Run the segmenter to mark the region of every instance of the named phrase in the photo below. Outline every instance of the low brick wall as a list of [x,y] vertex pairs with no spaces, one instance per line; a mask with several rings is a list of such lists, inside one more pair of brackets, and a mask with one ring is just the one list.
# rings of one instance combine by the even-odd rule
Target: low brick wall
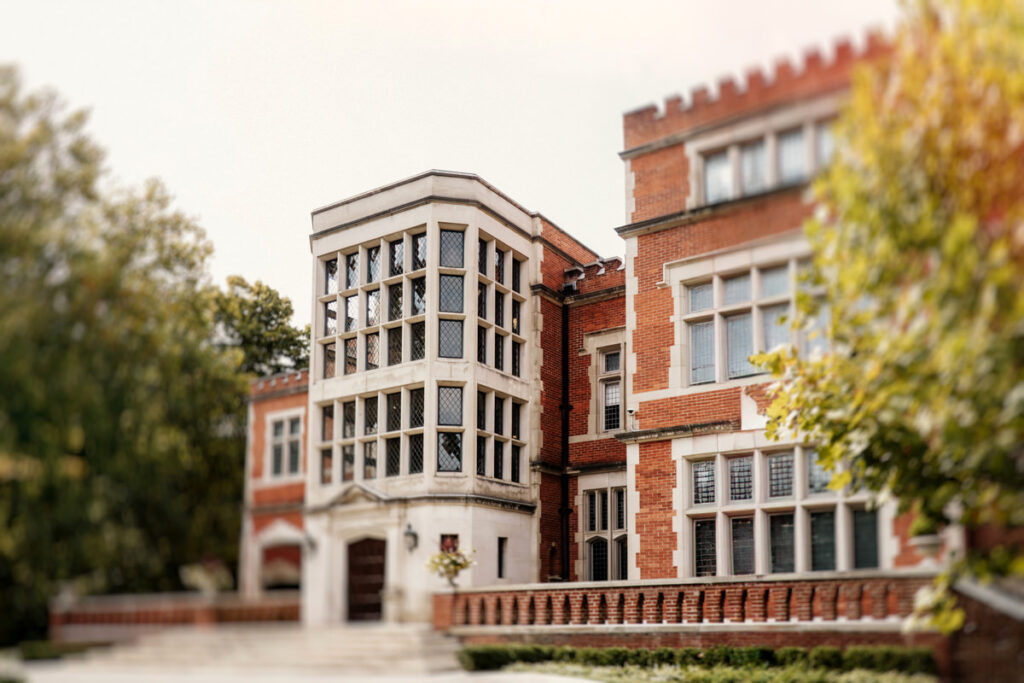
[[296,591],[269,594],[256,599],[243,599],[235,594],[221,594],[212,599],[193,593],[176,593],[129,595],[87,596],[68,603],[55,602],[50,606],[49,635],[51,640],[63,642],[114,642],[130,639],[139,635],[170,627],[249,622],[277,622],[298,621],[300,616],[300,594]]

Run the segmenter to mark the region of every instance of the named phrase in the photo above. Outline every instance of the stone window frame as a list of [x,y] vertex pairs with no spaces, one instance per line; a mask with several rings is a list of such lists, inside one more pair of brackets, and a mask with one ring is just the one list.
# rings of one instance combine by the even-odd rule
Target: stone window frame
[[[607,580],[628,580],[628,572],[633,560],[628,557],[630,544],[629,539],[629,494],[625,470],[597,474],[581,475],[579,479],[576,509],[580,511],[577,533],[579,551],[577,563],[577,574],[583,581],[592,581],[592,559],[591,550],[593,542],[597,539],[603,539],[607,545]],[[594,499],[600,505],[602,491],[607,497],[607,528],[602,530],[599,522],[592,531],[588,523],[590,511],[590,495],[594,493]],[[618,553],[620,540],[626,543],[626,556],[627,576],[619,576],[620,572]],[[622,492],[622,502],[625,508],[622,528],[617,527],[616,492]]]
[[[464,439],[464,453],[470,448],[467,444],[472,443],[472,473],[479,479],[498,482],[510,486],[525,487],[529,485],[527,436],[529,428],[529,400],[477,382],[471,398],[464,393],[464,402],[472,401],[472,420],[465,424],[472,427],[473,433]],[[502,433],[495,432],[495,398],[502,399]],[[496,448],[495,443],[502,443],[502,467],[499,474],[494,469]],[[512,434],[512,414],[518,407],[520,432],[518,437]],[[480,438],[484,438],[485,454],[483,461],[483,474],[479,474],[478,465]],[[518,447],[520,456],[518,478],[513,472],[513,447]],[[464,403],[464,411],[470,407],[468,403]]]
[[[588,378],[590,390],[587,430],[586,435],[570,435],[570,443],[605,438],[630,429],[626,387],[627,367],[626,331],[624,326],[584,334],[583,347],[578,352],[578,356],[589,356]],[[620,381],[621,398],[620,427],[616,429],[604,430],[604,383]],[[605,353],[619,351],[620,364],[618,371],[604,372]]]
[[[263,460],[264,464],[262,475],[263,483],[277,484],[302,480],[305,476],[306,424],[306,407],[300,407],[266,413],[264,417],[264,428],[265,432]],[[288,445],[292,442],[297,442],[299,446],[299,460],[297,472],[290,472],[288,466]],[[282,473],[277,475],[273,474],[273,446],[279,443],[282,447]],[[296,418],[300,420],[300,431],[298,435],[291,435],[289,431],[291,420]],[[275,440],[273,433],[273,427],[275,423],[283,423],[283,434],[279,440]]]

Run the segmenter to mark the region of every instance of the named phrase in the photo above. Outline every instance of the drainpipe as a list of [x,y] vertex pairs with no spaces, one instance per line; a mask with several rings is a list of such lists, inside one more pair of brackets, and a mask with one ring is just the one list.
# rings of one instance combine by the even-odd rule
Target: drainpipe
[[[571,510],[570,502],[568,469],[569,465],[569,414],[572,409],[569,392],[569,308],[563,299],[561,314],[561,401],[560,409],[561,425],[561,506],[560,510],[561,534],[561,572],[563,581],[570,581],[569,563],[569,548],[570,536],[569,521]],[[571,293],[567,285],[563,290],[564,295]]]

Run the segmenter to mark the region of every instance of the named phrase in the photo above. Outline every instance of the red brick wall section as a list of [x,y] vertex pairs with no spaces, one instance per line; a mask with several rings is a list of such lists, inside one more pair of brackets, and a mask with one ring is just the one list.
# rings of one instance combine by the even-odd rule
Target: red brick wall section
[[257,534],[274,522],[279,519],[284,521],[299,529],[303,529],[303,515],[301,511],[290,511],[292,512],[274,513],[264,513],[254,512],[252,516],[253,522],[253,533]]
[[577,294],[588,294],[616,287],[622,287],[625,283],[625,270],[619,257],[615,257],[588,264],[582,268],[582,274],[578,268],[571,269],[567,275],[567,280],[576,283]]
[[[307,407],[306,384],[304,380],[298,381],[292,380],[285,384],[282,379],[294,378],[294,374],[254,381],[251,394],[253,422],[247,427],[250,431],[250,477],[254,479],[262,479],[267,450],[266,438],[267,432],[266,416],[270,413]],[[295,388],[297,386],[302,389],[299,393],[269,398],[260,398],[266,395]],[[302,441],[302,472],[306,471],[305,437]],[[304,415],[304,431],[309,429],[308,415]]]
[[676,480],[675,465],[671,458],[671,440],[643,443],[639,444],[639,461],[636,467],[636,490],[640,498],[638,508],[635,514],[635,524],[640,546],[637,550],[636,557],[641,579],[675,578],[678,571],[673,563],[673,552],[677,547],[677,535],[672,529],[673,514],[672,503],[672,490]]
[[1000,681],[1020,681],[1024,670],[1024,622],[960,593],[957,597],[959,605],[965,612],[965,623],[963,628],[951,637],[952,679],[958,681],[985,683]]
[[574,237],[542,217],[541,222],[541,236],[574,259],[580,264],[586,264],[597,260],[599,255],[581,243]]
[[301,503],[304,499],[304,483],[300,481],[267,488],[263,488],[253,491],[253,504],[257,506],[278,504],[292,502],[296,502]]
[[711,390],[695,394],[676,396],[658,400],[639,402],[636,417],[639,429],[649,429],[723,421],[730,421],[739,429],[741,418],[741,386],[719,390]]
[[634,209],[631,215],[631,222],[637,222],[686,210],[686,198],[689,194],[689,166],[683,143],[656,150],[630,160],[629,170],[633,175],[633,191]]

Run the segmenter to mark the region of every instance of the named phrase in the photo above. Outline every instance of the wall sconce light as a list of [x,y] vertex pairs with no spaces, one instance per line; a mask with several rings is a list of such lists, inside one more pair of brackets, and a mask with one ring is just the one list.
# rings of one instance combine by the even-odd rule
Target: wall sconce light
[[407,527],[403,534],[407,550],[411,552],[415,550],[418,544],[418,534],[411,528],[411,523],[407,523]]

